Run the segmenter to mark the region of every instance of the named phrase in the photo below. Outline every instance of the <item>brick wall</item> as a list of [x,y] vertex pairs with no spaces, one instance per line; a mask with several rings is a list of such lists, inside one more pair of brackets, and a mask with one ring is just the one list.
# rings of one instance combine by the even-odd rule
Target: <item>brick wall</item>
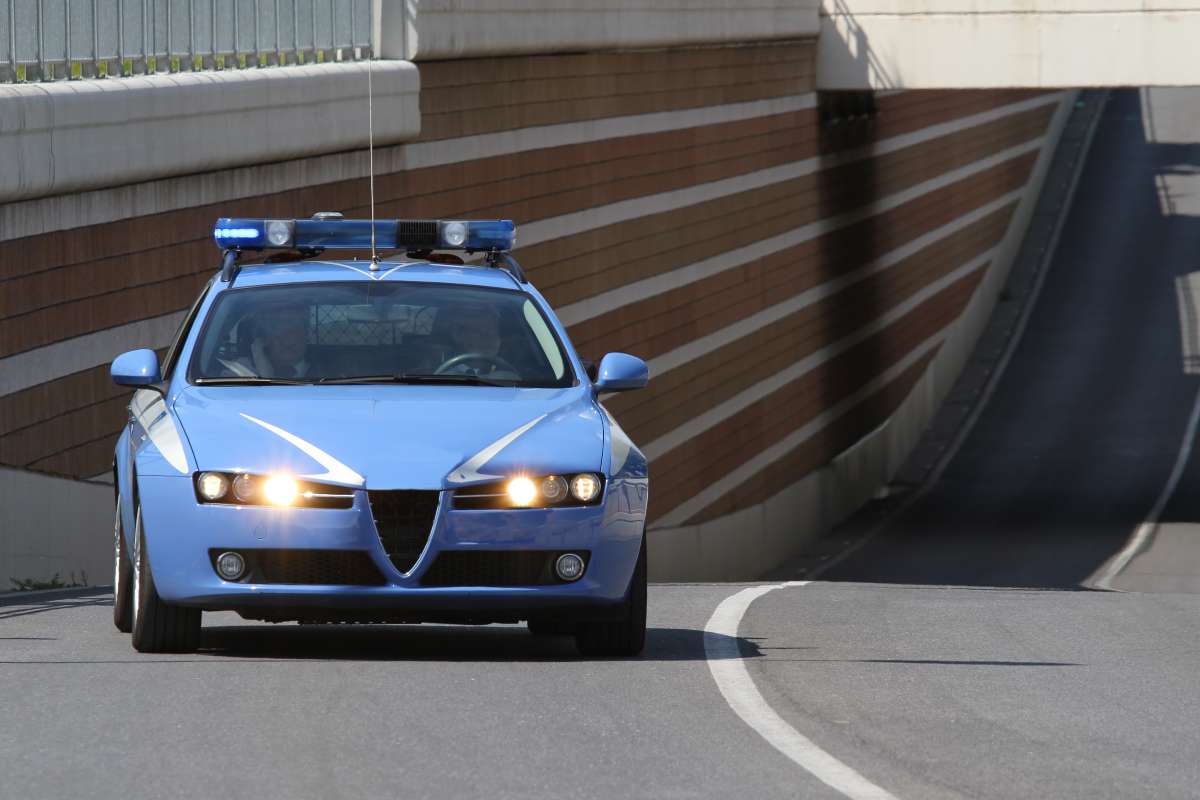
[[[874,117],[822,125],[818,114],[812,41],[726,47],[432,61],[421,63],[421,139],[376,154],[389,168],[375,180],[380,216],[514,218],[518,223],[518,258],[567,323],[574,343],[586,358],[619,349],[642,356],[652,367],[649,389],[608,399],[607,407],[650,456],[654,486],[649,525],[664,529],[713,523],[763,502],[797,484],[885,422],[919,381],[989,269],[1026,188],[1062,95],[1027,91],[899,92],[876,96]],[[217,264],[210,226],[217,216],[306,216],[319,209],[366,215],[367,183],[360,176],[255,195],[232,169],[205,179],[244,187],[227,200],[0,241],[0,464],[84,480],[105,474],[128,397],[107,380],[107,343],[152,327],[167,332]],[[264,168],[304,172],[306,162],[293,162]]]

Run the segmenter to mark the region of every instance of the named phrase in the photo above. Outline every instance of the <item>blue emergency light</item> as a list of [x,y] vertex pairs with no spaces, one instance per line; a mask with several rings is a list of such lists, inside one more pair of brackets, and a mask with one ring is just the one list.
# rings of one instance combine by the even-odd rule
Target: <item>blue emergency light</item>
[[[310,219],[283,220],[231,218],[218,219],[214,231],[214,239],[221,249],[259,250],[264,249],[369,249],[372,244],[372,220],[350,220],[329,214],[319,214]],[[443,250],[458,250],[470,252],[510,251],[515,244],[515,226],[512,220],[377,220],[373,223],[376,249]]]

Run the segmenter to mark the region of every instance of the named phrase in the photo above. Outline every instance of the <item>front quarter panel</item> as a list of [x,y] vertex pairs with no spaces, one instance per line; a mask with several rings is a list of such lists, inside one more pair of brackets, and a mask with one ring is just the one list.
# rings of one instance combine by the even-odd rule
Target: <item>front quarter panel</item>
[[153,476],[176,477],[191,475],[193,460],[182,428],[162,394],[152,390],[139,390],[134,396],[130,406],[131,421],[129,435],[136,464],[136,473],[140,476]]
[[625,536],[640,537],[644,529],[649,497],[649,478],[646,458],[607,410],[602,406],[607,423],[609,448],[608,461],[609,485],[605,524],[621,530]]

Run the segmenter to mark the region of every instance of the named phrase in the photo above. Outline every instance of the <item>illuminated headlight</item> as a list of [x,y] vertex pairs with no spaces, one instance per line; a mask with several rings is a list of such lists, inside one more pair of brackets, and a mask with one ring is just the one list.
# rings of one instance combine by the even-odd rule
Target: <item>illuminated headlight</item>
[[266,237],[269,244],[275,247],[285,247],[290,245],[292,241],[292,225],[290,222],[281,220],[268,220],[265,227]]
[[525,477],[519,477],[510,481],[507,486],[507,492],[513,504],[517,506],[524,507],[531,506],[538,498],[538,491],[533,481]]
[[577,500],[584,503],[592,502],[599,494],[601,485],[599,476],[589,473],[584,473],[575,476],[571,483],[571,494]]
[[271,504],[279,506],[290,506],[297,498],[299,491],[296,481],[289,476],[283,475],[276,475],[267,479],[263,486],[263,494]]
[[459,221],[442,222],[441,235],[443,246],[451,248],[459,248],[463,246],[467,240],[468,230],[467,223]]
[[297,479],[287,474],[262,475],[209,471],[197,473],[193,479],[197,500],[203,504],[246,506],[268,506],[335,509],[350,509],[354,506],[355,491],[350,488],[326,485]]
[[230,484],[228,478],[221,473],[207,472],[200,475],[198,481],[198,485],[201,496],[206,500],[213,501],[221,499],[227,494]]
[[471,510],[529,508],[566,508],[599,504],[602,498],[604,481],[601,475],[594,473],[579,473],[562,475],[518,476],[504,482],[484,484],[457,489],[453,494],[453,506],[458,509]]

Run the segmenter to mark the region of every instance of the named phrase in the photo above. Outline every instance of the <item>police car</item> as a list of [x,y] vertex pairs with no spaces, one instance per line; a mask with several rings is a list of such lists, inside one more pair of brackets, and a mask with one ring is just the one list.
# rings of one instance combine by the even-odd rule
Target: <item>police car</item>
[[[516,231],[511,221],[347,220],[334,213],[294,220],[220,219],[213,234],[223,253],[221,267],[197,299],[162,361],[148,348],[122,354],[110,367],[115,383],[134,388],[128,422],[115,447],[114,622],[141,652],[190,651],[199,647],[202,611],[230,610],[262,622],[526,623],[534,635],[572,635],[584,655],[635,655],[643,648],[646,613],[647,460],[598,401],[599,394],[636,389],[648,382],[645,362],[628,354],[610,353],[595,368],[582,362],[550,307],[510,254]],[[401,252],[400,260],[325,260],[322,251],[371,248]],[[483,257],[471,266],[451,250]],[[259,253],[263,263],[241,263],[246,253]]]

